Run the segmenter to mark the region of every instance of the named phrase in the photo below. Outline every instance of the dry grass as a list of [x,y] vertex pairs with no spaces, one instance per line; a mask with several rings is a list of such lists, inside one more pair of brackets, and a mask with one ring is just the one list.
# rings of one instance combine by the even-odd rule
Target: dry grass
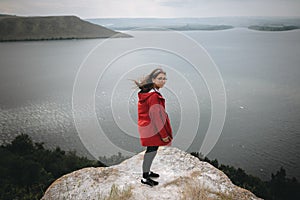
[[[180,177],[178,178],[165,184],[164,183],[164,187],[175,185],[179,187],[184,185],[184,188],[182,192],[181,200],[200,200],[198,199],[205,200],[211,200],[214,198],[210,198],[209,195],[208,189],[199,183],[199,182],[192,178],[186,177]],[[195,172],[195,176],[199,175],[200,174]]]
[[125,187],[122,189],[121,190],[118,186],[117,187],[114,183],[111,188],[110,194],[108,196],[104,197],[101,194],[100,200],[121,200],[119,199],[125,200],[129,200],[132,196],[132,188],[131,186]]
[[191,177],[193,177],[193,178],[201,176],[202,172],[200,171],[194,171],[191,173]]
[[216,195],[218,200],[232,200],[236,199],[233,194],[226,194],[218,192],[217,193],[215,192],[211,192]]
[[184,200],[233,200],[235,199],[233,195],[234,194],[225,194],[220,192],[216,192],[211,190],[204,185],[194,180],[187,183],[186,184],[183,191],[181,199]]
[[208,188],[196,181],[192,179],[185,183],[184,189],[182,193],[181,199],[184,200],[212,200],[215,199],[211,197],[210,193]]
[[172,181],[164,184],[163,187],[166,187],[172,185],[180,186],[184,184],[189,181],[190,181],[190,178],[188,177],[180,177],[176,179],[175,179]]
[[194,178],[184,177],[180,177],[170,182],[165,184],[164,187],[166,187],[172,185],[180,186],[184,186],[183,188],[182,194],[180,198],[182,200],[234,200],[233,195],[231,194],[226,194],[219,192],[217,192],[213,191],[207,187],[203,184],[199,183],[199,182],[196,178],[200,173],[196,172],[193,175]]

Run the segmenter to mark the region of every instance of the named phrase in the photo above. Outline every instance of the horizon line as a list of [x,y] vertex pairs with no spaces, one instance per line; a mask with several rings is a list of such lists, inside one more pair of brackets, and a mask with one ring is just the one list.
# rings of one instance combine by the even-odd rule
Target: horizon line
[[2,15],[14,16],[25,17],[38,17],[57,16],[74,16],[78,17],[82,19],[195,19],[214,18],[256,18],[254,17],[261,18],[300,18],[300,14],[299,16],[265,16],[259,15],[255,16],[251,15],[247,16],[240,16],[242,15],[236,16],[209,16],[189,17],[188,16],[182,17],[158,17],[152,16],[146,17],[148,16],[140,17],[82,17],[76,14],[63,14],[43,15],[24,15],[14,14],[4,13],[0,13],[0,17]]

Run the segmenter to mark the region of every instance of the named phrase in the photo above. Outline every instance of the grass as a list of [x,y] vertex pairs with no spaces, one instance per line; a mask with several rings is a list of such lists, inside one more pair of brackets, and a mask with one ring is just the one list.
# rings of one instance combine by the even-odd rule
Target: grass
[[130,186],[125,187],[122,189],[121,190],[118,186],[117,187],[114,183],[111,188],[110,194],[108,196],[104,196],[104,198],[101,194],[100,200],[121,200],[119,199],[125,200],[129,200],[132,196],[132,187]]
[[186,183],[181,197],[181,200],[234,200],[233,196],[230,194],[226,194],[218,192],[214,192],[204,185],[192,179],[192,180]]
[[[163,185],[166,187],[173,185],[180,186],[184,185],[183,190],[181,193],[181,195],[180,199],[183,200],[234,200],[233,194],[226,194],[219,192],[217,192],[213,191],[204,185],[194,178],[184,177],[180,177]],[[197,175],[201,172],[195,172],[194,176],[195,175]]]
[[196,181],[191,181],[187,182],[182,193],[181,200],[213,200],[213,199],[210,195],[208,188],[207,188],[200,184],[195,182]]

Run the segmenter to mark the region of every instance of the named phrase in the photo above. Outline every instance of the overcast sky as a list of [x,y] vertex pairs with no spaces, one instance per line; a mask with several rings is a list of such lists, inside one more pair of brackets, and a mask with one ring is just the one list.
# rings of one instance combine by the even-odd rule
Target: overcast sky
[[0,0],[0,13],[5,14],[10,14],[31,16],[50,15],[75,15],[82,18],[111,17],[194,17],[203,17],[226,16],[300,16],[300,0]]

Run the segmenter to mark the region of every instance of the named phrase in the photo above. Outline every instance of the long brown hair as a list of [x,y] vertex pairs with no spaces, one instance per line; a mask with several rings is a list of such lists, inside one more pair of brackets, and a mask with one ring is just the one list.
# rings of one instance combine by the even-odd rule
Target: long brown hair
[[155,79],[158,75],[162,73],[162,74],[166,75],[166,72],[162,70],[164,69],[159,68],[155,68],[157,69],[154,69],[151,73],[144,77],[139,80],[133,80],[137,87],[141,89],[141,92],[147,92],[154,88],[154,84],[152,80],[153,79]]

